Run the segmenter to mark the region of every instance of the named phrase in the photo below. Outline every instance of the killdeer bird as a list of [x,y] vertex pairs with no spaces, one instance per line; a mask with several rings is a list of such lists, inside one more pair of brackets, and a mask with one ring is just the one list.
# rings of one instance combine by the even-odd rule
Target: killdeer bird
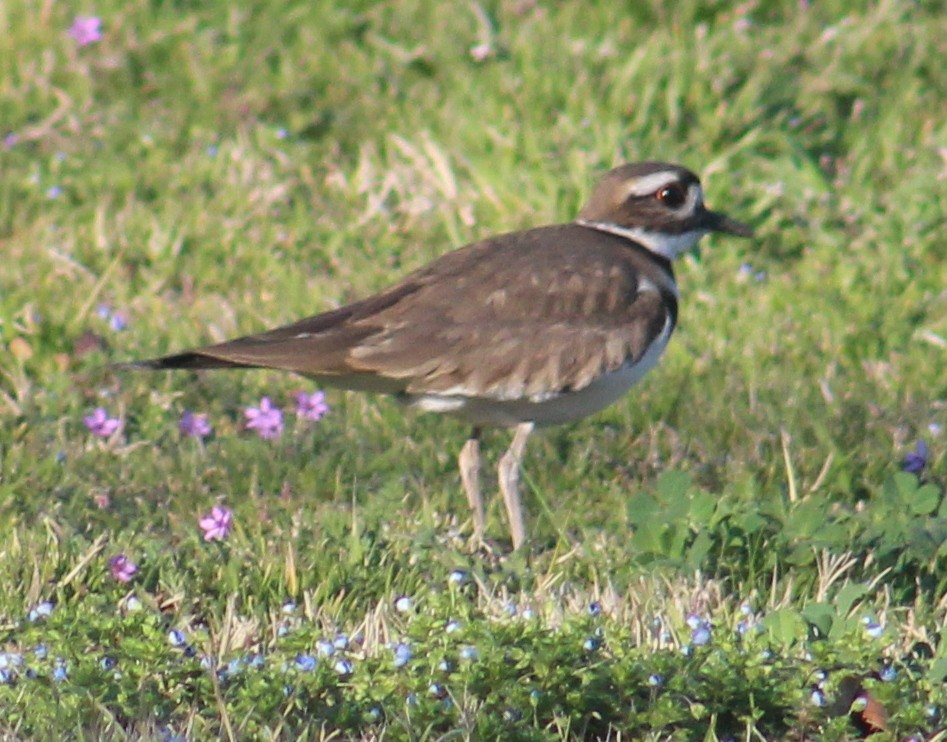
[[149,369],[271,368],[289,371],[344,389],[388,394],[417,409],[453,415],[472,424],[472,433],[458,455],[462,482],[472,510],[475,534],[480,539],[485,525],[480,483],[480,432],[486,425],[516,428],[511,445],[499,461],[498,480],[510,521],[514,549],[525,541],[526,529],[518,482],[525,445],[534,427],[566,423],[593,414],[616,401],[657,363],[676,325],[679,295],[670,262],[710,231],[749,237],[752,229],[705,207],[698,176],[681,166],[660,162],[644,162],[620,166],[603,176],[575,222],[495,236],[449,252],[376,295],[273,330],[167,356],[124,364]]

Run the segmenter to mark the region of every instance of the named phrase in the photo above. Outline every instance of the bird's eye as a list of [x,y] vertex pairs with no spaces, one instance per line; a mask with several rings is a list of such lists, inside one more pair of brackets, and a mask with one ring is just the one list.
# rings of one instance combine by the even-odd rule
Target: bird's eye
[[656,195],[657,199],[665,205],[671,208],[677,208],[684,204],[686,200],[686,194],[683,188],[677,182],[663,187],[657,191]]

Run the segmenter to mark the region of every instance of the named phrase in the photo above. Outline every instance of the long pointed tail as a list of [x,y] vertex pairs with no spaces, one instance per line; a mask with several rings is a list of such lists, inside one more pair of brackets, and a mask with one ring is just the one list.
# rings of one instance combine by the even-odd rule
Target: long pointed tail
[[112,364],[117,370],[174,370],[179,369],[194,370],[230,368],[249,368],[251,365],[208,356],[194,352],[185,352],[177,354],[144,360]]

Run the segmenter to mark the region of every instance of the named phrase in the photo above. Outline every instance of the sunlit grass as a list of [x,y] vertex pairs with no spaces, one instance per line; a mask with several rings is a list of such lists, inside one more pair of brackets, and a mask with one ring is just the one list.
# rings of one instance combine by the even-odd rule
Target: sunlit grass
[[[853,690],[863,686],[885,706],[896,738],[935,730],[942,712],[944,593],[947,294],[944,289],[947,113],[942,14],[935,3],[570,4],[304,3],[189,6],[106,0],[81,12],[101,19],[101,39],[65,5],[15,1],[0,7],[0,586],[2,730],[10,737],[55,737],[412,738],[502,739],[803,737],[851,738]],[[597,176],[622,160],[679,160],[702,174],[709,204],[757,228],[753,242],[707,238],[698,256],[680,261],[681,323],[661,364],[625,401],[588,420],[535,436],[525,464],[531,548],[509,555],[504,507],[494,498],[487,513],[493,552],[476,551],[454,460],[467,431],[458,421],[410,415],[392,401],[328,391],[329,412],[316,421],[294,411],[306,381],[271,372],[150,375],[112,371],[110,364],[255,331],[361,297],[453,247],[490,234],[573,218]],[[266,440],[246,424],[265,396],[282,412],[280,434]],[[233,514],[223,539],[204,540],[214,506]],[[329,661],[318,648],[342,632],[354,643]],[[487,432],[484,446],[490,462],[507,446],[507,432]],[[257,655],[266,661],[228,681],[219,670]],[[899,472],[921,439],[927,447],[925,467]],[[181,423],[186,412],[206,416],[207,433]],[[411,645],[409,666],[394,667],[395,646]],[[445,632],[453,619],[464,621],[466,635]],[[708,626],[709,642],[682,652]]]

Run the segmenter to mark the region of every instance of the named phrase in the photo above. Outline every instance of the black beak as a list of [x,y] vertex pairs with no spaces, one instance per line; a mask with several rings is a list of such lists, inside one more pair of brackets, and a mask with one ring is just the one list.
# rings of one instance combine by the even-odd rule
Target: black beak
[[721,213],[708,210],[705,210],[703,218],[704,226],[708,231],[721,232],[741,237],[749,238],[753,236],[753,229],[749,226],[732,219]]

